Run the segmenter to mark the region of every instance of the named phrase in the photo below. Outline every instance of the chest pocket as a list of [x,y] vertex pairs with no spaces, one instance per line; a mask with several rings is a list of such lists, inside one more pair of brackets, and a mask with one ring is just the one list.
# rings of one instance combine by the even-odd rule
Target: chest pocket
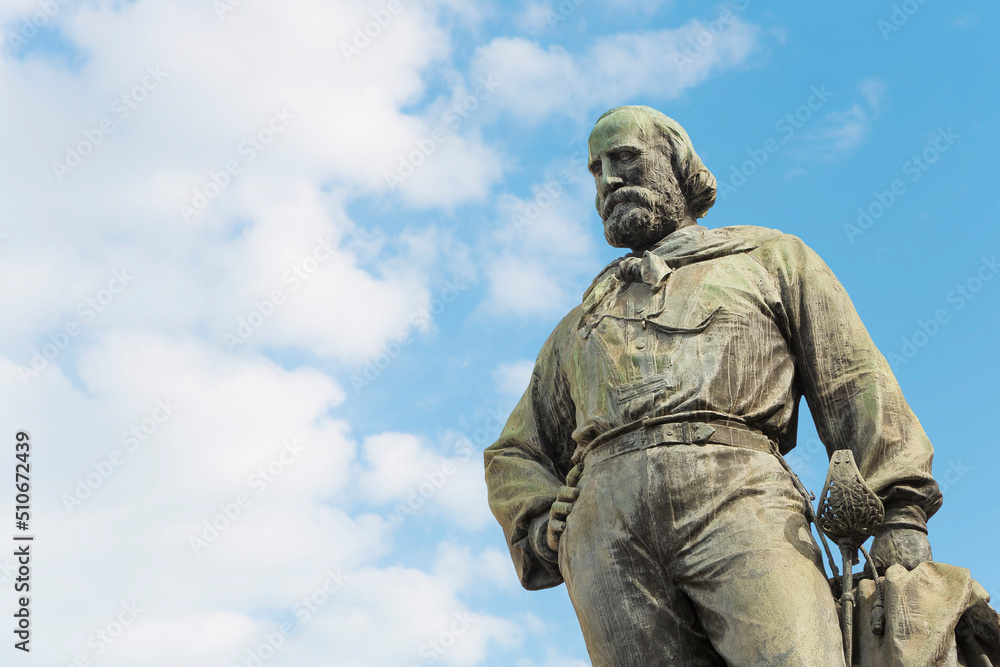
[[692,326],[684,326],[668,323],[662,312],[657,312],[645,317],[623,318],[617,318],[622,320],[639,322],[645,328],[652,329],[661,333],[670,334],[698,334],[706,331],[716,318],[724,309],[721,305],[713,310],[700,322]]
[[[620,385],[614,389],[615,399],[625,419],[629,420],[651,415],[656,405],[662,404],[667,397],[680,391],[677,363],[682,361],[676,356],[693,351],[691,347],[678,339],[697,337],[710,329],[723,313],[723,307],[719,306],[691,324],[676,323],[662,312],[651,313],[646,317],[616,317],[620,326],[644,333],[637,336],[628,336],[633,341],[621,357],[624,373],[640,379]],[[666,339],[674,339],[668,345]]]

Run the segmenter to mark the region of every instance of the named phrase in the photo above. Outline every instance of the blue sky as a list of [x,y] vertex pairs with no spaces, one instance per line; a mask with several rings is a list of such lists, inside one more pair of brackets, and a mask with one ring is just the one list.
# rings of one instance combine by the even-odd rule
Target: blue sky
[[[0,333],[4,424],[29,430],[35,443],[35,646],[24,664],[69,664],[78,657],[108,665],[245,665],[257,654],[268,665],[453,665],[571,667],[590,664],[565,589],[522,591],[485,501],[481,454],[522,392],[541,343],[617,250],[605,245],[584,163],[587,137],[599,113],[622,104],[652,105],[680,122],[724,190],[704,225],[758,224],[798,235],[823,257],[844,284],[932,441],[946,504],[929,525],[936,559],[966,567],[997,595],[998,507],[991,493],[1000,464],[991,417],[997,406],[1000,246],[995,157],[1000,146],[997,50],[988,31],[1000,9],[972,2],[851,2],[821,7],[789,2],[630,2],[315,1],[263,2],[7,0],[0,5],[1,256],[7,326]],[[827,464],[806,418],[790,461],[814,491],[821,488]],[[9,563],[0,558],[0,589],[10,589]]]

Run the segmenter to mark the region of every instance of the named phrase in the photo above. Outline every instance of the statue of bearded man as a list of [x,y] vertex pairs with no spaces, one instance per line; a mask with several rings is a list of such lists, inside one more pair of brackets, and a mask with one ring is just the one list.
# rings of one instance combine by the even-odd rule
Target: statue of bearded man
[[882,570],[894,564],[909,569],[932,558],[925,523],[941,504],[941,495],[931,475],[932,447],[885,360],[871,340],[845,290],[824,262],[798,238],[762,227],[738,226],[709,229],[696,223],[715,202],[716,181],[697,156],[685,131],[673,120],[648,107],[629,106],[610,110],[599,119],[589,139],[590,169],[607,242],[631,251],[604,269],[542,347],[529,385],[497,441],[484,452],[490,508],[503,528],[520,581],[528,590],[566,584],[595,667],[697,665],[843,667],[845,662],[835,603],[809,525],[811,502],[781,456],[794,448],[800,398],[804,395],[827,452],[850,449],[865,480],[886,507],[872,549],[872,557]]

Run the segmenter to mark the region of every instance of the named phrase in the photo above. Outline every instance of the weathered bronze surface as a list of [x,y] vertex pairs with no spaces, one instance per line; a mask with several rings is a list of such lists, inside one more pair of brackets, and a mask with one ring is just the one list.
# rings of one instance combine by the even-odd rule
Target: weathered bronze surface
[[866,484],[884,508],[884,519],[876,523],[872,557],[881,572],[895,564],[907,571],[932,558],[925,525],[942,501],[931,471],[932,446],[838,280],[820,258],[798,238],[767,228],[746,226],[709,229],[696,223],[715,202],[716,181],[696,154],[685,131],[675,121],[648,107],[621,107],[601,116],[589,138],[590,164],[597,190],[596,204],[609,244],[631,251],[605,268],[543,346],[529,385],[497,441],[484,452],[490,506],[504,530],[519,579],[528,590],[567,584],[594,666],[715,665],[845,665],[835,600],[809,527],[813,506],[781,457],[795,446],[799,399],[804,395],[828,453],[849,449]]

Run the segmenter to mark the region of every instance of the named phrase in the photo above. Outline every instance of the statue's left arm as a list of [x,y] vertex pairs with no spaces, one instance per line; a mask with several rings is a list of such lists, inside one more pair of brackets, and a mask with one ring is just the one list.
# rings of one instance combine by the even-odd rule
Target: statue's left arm
[[560,325],[543,347],[536,362],[528,388],[510,416],[497,442],[483,452],[490,508],[504,531],[513,561],[522,585],[529,590],[548,588],[563,583],[556,561],[557,554],[546,547],[545,532],[550,509],[566,479],[574,444],[571,434],[575,426],[575,409],[559,357]]
[[796,360],[796,383],[807,401],[819,435],[829,453],[839,449],[851,449],[865,480],[884,502],[886,518],[873,546],[873,559],[885,566],[896,563],[911,567],[931,557],[925,521],[942,505],[941,493],[931,475],[933,448],[918,420],[909,407],[886,359],[876,348],[842,285],[819,256],[794,236],[783,235],[760,246],[753,253],[775,279],[777,296],[774,308]]

